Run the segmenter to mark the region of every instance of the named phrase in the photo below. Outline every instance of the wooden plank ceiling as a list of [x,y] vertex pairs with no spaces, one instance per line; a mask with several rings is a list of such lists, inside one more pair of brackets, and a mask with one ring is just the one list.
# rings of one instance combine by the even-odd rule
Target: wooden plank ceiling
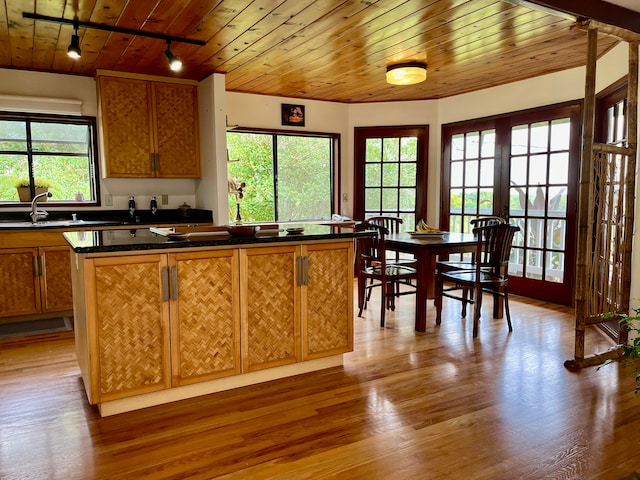
[[[200,80],[215,72],[225,73],[228,91],[345,102],[373,102],[440,98],[516,81],[586,64],[586,32],[576,29],[574,20],[506,1],[484,0],[76,0],[6,0],[0,3],[0,67],[93,76],[98,69],[181,77]],[[163,53],[167,45],[161,40],[84,28],[79,29],[83,57],[75,62],[66,56],[73,26],[23,19],[22,12],[72,19],[207,41],[206,47],[173,42],[172,51],[185,62],[183,71],[177,75],[169,70]],[[428,81],[414,86],[390,86],[384,80],[387,65],[409,61],[428,62]],[[604,36],[599,43],[599,55],[616,45],[616,39]]]

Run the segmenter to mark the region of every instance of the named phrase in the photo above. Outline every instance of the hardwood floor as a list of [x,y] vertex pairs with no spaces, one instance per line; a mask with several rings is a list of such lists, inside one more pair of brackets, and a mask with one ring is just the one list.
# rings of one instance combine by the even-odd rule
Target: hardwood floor
[[[617,365],[568,372],[562,362],[573,356],[573,316],[572,309],[513,298],[511,305],[514,332],[509,335],[505,321],[490,318],[491,301],[486,301],[478,339],[472,340],[471,322],[459,318],[459,304],[444,302],[442,327],[436,328],[431,304],[426,334],[413,332],[413,296],[399,299],[397,312],[389,312],[386,329],[379,329],[375,301],[355,323],[355,352],[345,355],[344,368],[337,368],[104,418],[86,402],[70,334],[0,342],[0,477],[4,479],[178,479],[412,479],[620,479],[640,468],[640,396],[635,396],[633,371]],[[608,349],[611,341],[594,329],[588,331],[586,349],[594,352]]]

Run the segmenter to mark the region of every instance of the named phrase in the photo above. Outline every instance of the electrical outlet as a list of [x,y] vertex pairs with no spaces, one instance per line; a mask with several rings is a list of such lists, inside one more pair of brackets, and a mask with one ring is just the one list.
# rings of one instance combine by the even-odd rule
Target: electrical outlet
[[106,206],[113,206],[113,199],[112,194],[106,194],[105,197],[105,202]]
[[347,201],[348,203],[348,195],[347,193],[343,193],[342,201],[346,203]]
[[162,194],[161,197],[161,205],[168,205],[168,194]]

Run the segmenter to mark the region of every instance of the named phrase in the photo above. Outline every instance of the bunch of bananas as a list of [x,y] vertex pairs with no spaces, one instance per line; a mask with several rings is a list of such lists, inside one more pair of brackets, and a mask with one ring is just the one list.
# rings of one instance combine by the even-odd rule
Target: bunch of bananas
[[419,233],[440,233],[441,231],[437,228],[431,227],[426,224],[423,220],[420,220],[416,226],[416,231]]

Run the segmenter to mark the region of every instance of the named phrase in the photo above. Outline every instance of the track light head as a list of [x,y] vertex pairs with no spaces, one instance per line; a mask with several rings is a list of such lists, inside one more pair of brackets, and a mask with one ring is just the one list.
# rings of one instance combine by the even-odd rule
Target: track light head
[[71,38],[71,42],[68,48],[67,53],[69,57],[75,60],[80,58],[81,56],[80,40],[78,34],[78,26],[74,25],[75,34],[73,34]]
[[170,47],[171,41],[167,39],[167,49],[164,53],[168,60],[169,65],[171,70],[177,72],[182,69],[182,64],[181,60],[174,55],[171,51]]

